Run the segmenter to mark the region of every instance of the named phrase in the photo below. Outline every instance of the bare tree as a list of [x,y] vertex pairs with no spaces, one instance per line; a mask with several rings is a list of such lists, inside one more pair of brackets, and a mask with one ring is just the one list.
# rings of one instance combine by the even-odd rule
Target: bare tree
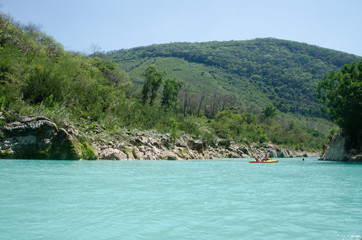
[[100,55],[102,55],[101,52],[101,48],[98,44],[92,43],[90,47],[90,50],[91,54],[89,54],[93,57],[96,57]]
[[189,104],[189,91],[190,90],[186,89],[182,92],[184,93],[179,95],[183,98],[183,105],[182,107],[184,116],[186,116],[186,112]]
[[218,97],[220,104],[221,111],[223,111],[227,108],[231,109],[236,107],[238,103],[238,98],[236,96],[230,95],[223,95],[219,97]]
[[185,87],[181,89],[179,96],[179,100],[180,110],[181,108],[185,117],[188,114],[192,114],[191,111],[190,106],[192,102],[193,97],[192,95],[193,91],[191,91],[189,85],[185,84],[184,86]]
[[38,24],[35,24],[31,22],[25,25],[21,25],[19,28],[22,30],[31,34],[38,33],[42,32],[41,31],[42,26]]
[[198,106],[197,115],[199,118],[200,114],[201,109],[204,105],[205,100],[208,94],[207,92],[203,92],[200,98]]

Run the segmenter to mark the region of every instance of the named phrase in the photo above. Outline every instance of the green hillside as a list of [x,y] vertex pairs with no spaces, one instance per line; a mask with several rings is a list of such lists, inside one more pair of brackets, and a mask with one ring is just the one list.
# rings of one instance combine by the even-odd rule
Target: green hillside
[[133,82],[139,85],[143,84],[142,71],[152,63],[168,73],[168,77],[177,79],[185,83],[183,88],[192,91],[197,98],[202,92],[212,97],[224,95],[231,95],[236,96],[252,111],[259,112],[267,103],[272,102],[280,112],[298,114],[311,117],[323,117],[316,99],[316,84],[326,72],[339,69],[342,65],[360,60],[358,56],[297,42],[269,38],[244,41],[210,42],[198,43],[173,43],[134,48],[133,49],[108,52],[107,57],[118,63],[122,70],[128,72]]
[[[79,132],[79,140],[87,147],[93,141],[116,138],[125,142],[130,140],[126,137],[135,132],[152,129],[162,133],[169,133],[175,141],[182,133],[202,140],[210,146],[228,148],[232,142],[246,144],[273,144],[297,151],[311,150],[315,151],[328,141],[328,132],[333,124],[325,119],[320,118],[319,105],[314,101],[316,81],[326,72],[359,57],[303,44],[271,39],[263,39],[241,42],[180,43],[160,45],[117,51],[105,54],[97,53],[87,56],[77,53],[67,52],[56,40],[41,32],[34,25],[22,25],[7,16],[0,14],[0,110],[5,116],[6,121],[17,121],[13,112],[22,115],[38,115],[48,117],[60,127],[74,126]],[[156,101],[144,101],[141,91],[142,86],[146,79],[150,82],[149,91]],[[161,77],[157,90],[153,89],[154,85],[145,72],[145,68],[154,69],[155,74]],[[298,46],[290,50],[288,44]],[[4,132],[0,132],[0,139],[4,138]],[[0,126],[7,123],[0,119]],[[302,64],[302,58],[307,62]]]

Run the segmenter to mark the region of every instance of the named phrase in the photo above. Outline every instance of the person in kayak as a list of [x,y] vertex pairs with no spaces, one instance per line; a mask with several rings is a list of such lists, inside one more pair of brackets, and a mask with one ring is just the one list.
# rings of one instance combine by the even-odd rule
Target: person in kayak
[[269,159],[266,153],[263,159],[263,161],[268,161]]

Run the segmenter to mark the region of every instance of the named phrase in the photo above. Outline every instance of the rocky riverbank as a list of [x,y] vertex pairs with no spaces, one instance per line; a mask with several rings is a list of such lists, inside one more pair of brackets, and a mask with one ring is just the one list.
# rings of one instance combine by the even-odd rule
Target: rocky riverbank
[[188,135],[182,135],[175,141],[171,138],[170,134],[161,134],[156,131],[139,131],[133,135],[128,132],[130,140],[128,143],[113,141],[108,142],[104,141],[94,142],[94,146],[96,147],[100,159],[121,160],[127,159],[158,160],[179,160],[202,159],[233,158],[251,158],[254,156],[263,156],[266,154],[270,157],[291,157],[314,156],[317,154],[301,152],[292,152],[288,150],[279,148],[271,144],[257,144],[249,146],[231,143],[228,147],[221,146],[218,144],[215,146],[210,146],[205,142],[198,139],[194,139]]
[[69,124],[65,124],[64,128],[60,128],[48,118],[37,116],[22,116],[15,113],[0,113],[0,130],[2,135],[0,138],[0,158],[5,158],[14,159],[18,158],[25,159],[70,159],[127,160],[179,160],[202,159],[231,158],[250,158],[254,156],[263,156],[266,154],[270,157],[298,157],[315,156],[319,153],[295,152],[280,148],[271,144],[254,144],[249,146],[245,145],[231,143],[225,146],[224,141],[220,140],[212,146],[199,139],[195,139],[188,135],[181,135],[176,139],[172,138],[170,134],[162,134],[154,130],[148,131],[127,131],[121,136],[114,137],[109,140],[100,137],[101,131],[83,133],[74,126]]

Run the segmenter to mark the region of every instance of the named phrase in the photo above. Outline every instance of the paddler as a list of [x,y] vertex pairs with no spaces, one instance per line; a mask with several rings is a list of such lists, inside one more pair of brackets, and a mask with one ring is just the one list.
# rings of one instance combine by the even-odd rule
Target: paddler
[[321,157],[324,158],[326,150],[327,150],[328,146],[327,145],[323,145],[322,148],[322,153]]

